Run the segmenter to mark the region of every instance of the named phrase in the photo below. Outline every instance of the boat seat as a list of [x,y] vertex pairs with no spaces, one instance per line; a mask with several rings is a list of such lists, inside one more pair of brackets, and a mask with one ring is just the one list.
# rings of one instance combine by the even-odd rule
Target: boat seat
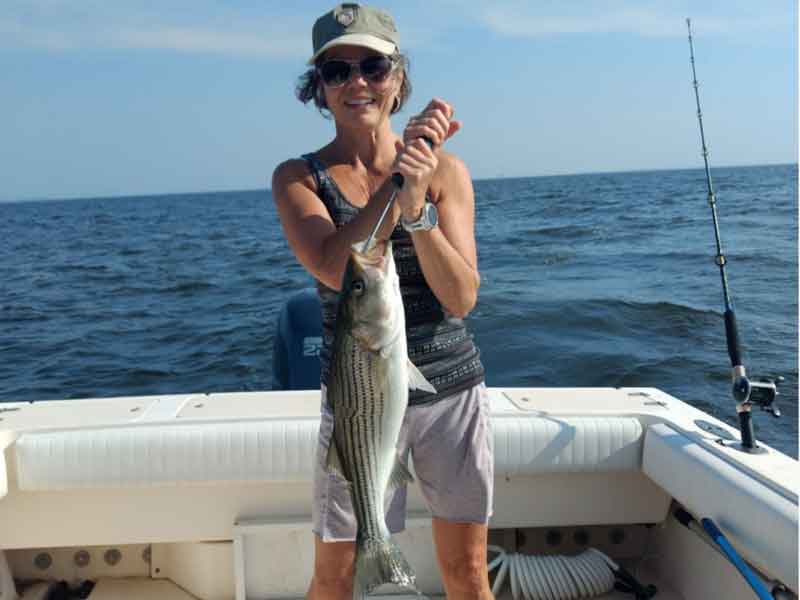
[[578,417],[560,418],[540,415],[525,418],[514,415],[492,415],[493,437],[496,475],[508,476],[521,475],[537,475],[549,473],[610,472],[641,471],[641,466],[644,430],[640,421],[633,417]]
[[[189,422],[151,422],[121,426],[44,431],[23,433],[14,444],[17,485],[21,491],[40,491],[82,488],[121,488],[135,486],[166,486],[190,483],[207,484],[225,484],[233,482],[311,481],[319,422],[318,417],[291,417],[256,420]],[[579,417],[559,418],[537,415],[512,415],[500,413],[492,416],[496,477],[529,476],[556,473],[640,472],[644,432],[640,421],[633,417]]]

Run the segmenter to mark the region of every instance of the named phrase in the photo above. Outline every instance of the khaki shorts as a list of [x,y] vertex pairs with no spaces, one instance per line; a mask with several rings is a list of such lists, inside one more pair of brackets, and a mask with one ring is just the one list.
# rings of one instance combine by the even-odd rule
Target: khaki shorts
[[[398,440],[398,454],[403,457],[411,454],[415,478],[433,516],[447,521],[487,524],[492,511],[493,469],[492,437],[489,416],[488,395],[483,383],[428,405],[412,406],[407,409]],[[312,514],[314,533],[326,542],[355,540],[357,525],[352,506],[351,496],[344,479],[338,474],[326,472],[324,464],[333,429],[333,416],[326,404],[324,385],[322,391],[322,410],[315,468]],[[407,489],[404,485],[386,498],[386,523],[392,534],[405,529]]]

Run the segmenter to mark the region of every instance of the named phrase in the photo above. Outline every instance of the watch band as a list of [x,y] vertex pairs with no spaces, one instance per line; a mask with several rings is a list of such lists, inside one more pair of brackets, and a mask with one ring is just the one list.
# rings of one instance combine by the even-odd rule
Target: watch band
[[416,220],[412,222],[408,222],[402,215],[400,221],[403,228],[408,232],[425,231],[429,231],[435,228],[438,223],[438,213],[435,205],[430,202],[426,201],[423,207],[420,217]]

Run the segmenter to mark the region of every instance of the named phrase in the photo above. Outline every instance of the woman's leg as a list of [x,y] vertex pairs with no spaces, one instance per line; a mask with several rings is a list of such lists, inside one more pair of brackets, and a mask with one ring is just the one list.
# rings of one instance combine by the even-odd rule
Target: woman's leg
[[485,600],[492,598],[488,580],[487,559],[487,547],[488,521],[491,514],[493,486],[493,461],[491,427],[489,420],[488,395],[483,384],[426,407],[413,407],[409,409],[413,460],[419,486],[433,514],[433,534],[438,561],[448,600],[474,599]]
[[[350,493],[342,476],[327,472],[325,465],[328,449],[332,441],[334,422],[333,414],[326,405],[326,388],[322,386],[322,407],[313,486],[312,515],[315,549],[314,571],[306,597],[310,600],[349,600],[352,596],[352,584],[355,554],[355,544],[354,540],[356,533],[356,522],[352,509]],[[323,538],[331,539],[336,541],[323,542]]]
[[438,562],[448,600],[493,600],[488,578],[487,561],[487,541],[488,525],[450,522],[433,517],[433,534]]
[[315,554],[314,573],[306,596],[307,600],[350,600],[352,596],[353,573],[355,554],[355,543],[347,541],[341,542],[324,542],[315,534]]

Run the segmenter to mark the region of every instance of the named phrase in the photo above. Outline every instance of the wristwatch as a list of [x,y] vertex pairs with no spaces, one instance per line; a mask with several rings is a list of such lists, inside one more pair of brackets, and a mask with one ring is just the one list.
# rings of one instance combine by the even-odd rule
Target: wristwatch
[[435,205],[433,203],[426,201],[423,207],[421,215],[416,221],[409,222],[403,217],[400,219],[402,227],[408,232],[429,231],[435,228],[438,223],[438,212]]

